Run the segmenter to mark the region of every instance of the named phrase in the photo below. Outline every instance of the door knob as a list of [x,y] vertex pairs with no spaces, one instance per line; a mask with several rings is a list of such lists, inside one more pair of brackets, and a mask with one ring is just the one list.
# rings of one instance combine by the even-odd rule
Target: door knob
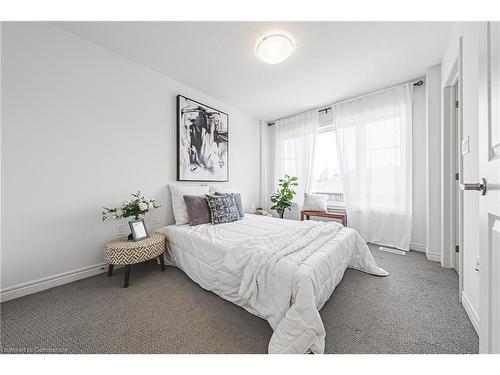
[[479,183],[465,183],[460,185],[461,189],[464,190],[470,190],[481,191],[483,196],[484,195],[487,193],[487,183],[485,178],[481,178],[481,182]]

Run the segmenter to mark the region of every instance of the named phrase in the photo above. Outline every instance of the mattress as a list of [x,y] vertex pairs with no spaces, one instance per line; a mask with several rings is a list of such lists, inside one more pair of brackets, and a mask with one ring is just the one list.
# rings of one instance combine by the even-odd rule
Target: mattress
[[240,279],[226,270],[223,264],[228,252],[240,243],[260,237],[265,237],[291,227],[298,226],[300,222],[259,215],[245,214],[244,218],[234,222],[215,225],[209,224],[204,224],[196,226],[184,225],[172,225],[164,227],[157,231],[167,236],[168,248],[165,258],[167,264],[180,268],[194,281],[204,288],[213,292],[230,301],[243,307],[255,315],[261,316],[257,311],[243,301],[238,294]]

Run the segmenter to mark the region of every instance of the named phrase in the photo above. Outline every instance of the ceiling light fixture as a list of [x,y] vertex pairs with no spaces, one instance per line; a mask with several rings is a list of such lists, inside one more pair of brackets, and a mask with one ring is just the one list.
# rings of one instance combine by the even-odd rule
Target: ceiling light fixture
[[258,42],[257,49],[257,54],[260,59],[269,64],[277,64],[282,62],[288,58],[292,52],[294,47],[294,43],[290,38],[283,34],[272,34],[263,38]]

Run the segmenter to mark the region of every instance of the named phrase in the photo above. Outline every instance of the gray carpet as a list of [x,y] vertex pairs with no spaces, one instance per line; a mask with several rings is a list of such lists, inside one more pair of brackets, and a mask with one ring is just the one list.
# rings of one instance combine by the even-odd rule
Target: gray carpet
[[[157,264],[152,262],[139,265],[132,269],[131,284],[128,289],[121,288],[123,273],[119,269],[110,279],[103,274],[1,304],[0,350],[10,353],[36,352],[48,353],[265,353],[272,331],[267,322],[199,287],[181,271],[171,266],[162,274]],[[478,353],[478,338],[458,299],[458,277],[454,271],[441,269],[438,263],[427,261],[422,253],[411,252],[405,256],[381,252],[371,247],[379,265],[392,274],[384,279],[348,269],[341,283],[320,312],[326,329],[326,353]]]

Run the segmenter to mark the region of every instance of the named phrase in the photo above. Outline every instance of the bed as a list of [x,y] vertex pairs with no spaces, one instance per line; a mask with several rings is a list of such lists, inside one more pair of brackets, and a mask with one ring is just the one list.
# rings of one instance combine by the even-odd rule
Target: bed
[[386,271],[378,267],[365,242],[356,231],[334,222],[304,221],[303,222],[246,214],[243,219],[230,223],[216,225],[206,224],[196,226],[182,225],[171,225],[158,230],[167,236],[169,249],[166,255],[166,263],[180,268],[195,282],[225,299],[268,321],[274,331],[268,346],[268,353],[324,353],[325,330],[319,312],[341,280],[346,269],[352,268],[379,276],[389,275]]

